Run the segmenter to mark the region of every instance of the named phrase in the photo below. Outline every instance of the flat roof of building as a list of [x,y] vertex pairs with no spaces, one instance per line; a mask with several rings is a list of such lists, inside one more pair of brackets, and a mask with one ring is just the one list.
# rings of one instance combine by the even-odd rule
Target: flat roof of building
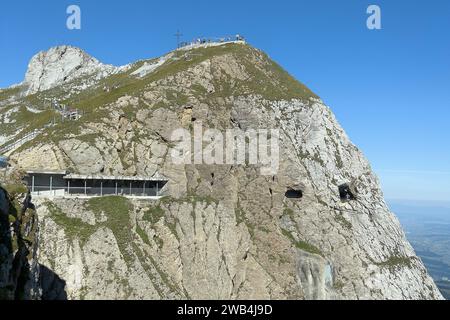
[[52,175],[63,175],[63,178],[69,180],[101,180],[112,181],[110,180],[119,181],[161,181],[168,182],[169,180],[158,173],[157,173],[151,177],[147,176],[108,176],[95,174],[91,175],[72,174],[67,171],[62,170],[58,171],[48,170],[29,170],[25,172],[29,175],[37,174]]
[[58,175],[64,175],[68,174],[68,171],[60,170],[27,170],[26,173],[29,174],[44,174],[53,175],[51,174]]
[[113,176],[91,175],[71,174],[67,174],[69,175],[64,176],[64,179],[73,180],[109,180],[109,181],[113,180],[118,181],[168,181],[168,179],[159,175],[154,175],[153,177],[139,176]]

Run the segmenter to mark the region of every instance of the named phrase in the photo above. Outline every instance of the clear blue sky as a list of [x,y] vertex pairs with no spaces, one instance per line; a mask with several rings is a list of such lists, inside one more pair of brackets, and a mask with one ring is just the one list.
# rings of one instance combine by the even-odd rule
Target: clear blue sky
[[[380,1],[351,0],[339,1],[330,0],[224,1],[166,1],[132,0],[123,1],[89,0],[61,0],[31,1],[18,0],[0,2],[0,88],[22,81],[29,59],[37,52],[56,45],[67,44],[78,46],[104,62],[119,65],[143,58],[158,56],[175,47],[175,30],[180,29],[188,40],[200,36],[219,36],[240,33],[246,36],[251,44],[264,50],[275,60],[324,99],[331,107],[351,138],[364,152],[381,178],[387,198],[435,200],[450,200],[450,5],[449,0],[410,0]],[[382,10],[382,31],[369,31],[366,27],[366,10],[369,4],[378,4]],[[69,4],[78,4],[82,11],[82,31],[69,31],[66,27],[66,9]]]

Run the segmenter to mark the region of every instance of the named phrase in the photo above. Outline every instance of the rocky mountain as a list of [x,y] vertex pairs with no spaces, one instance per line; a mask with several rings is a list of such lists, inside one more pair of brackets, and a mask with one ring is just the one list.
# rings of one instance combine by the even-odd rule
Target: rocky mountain
[[[442,299],[441,295],[406,238],[397,219],[387,207],[378,181],[365,157],[351,142],[328,107],[311,91],[293,78],[261,51],[241,43],[210,46],[206,45],[172,53],[160,59],[140,61],[120,69],[103,66],[77,49],[54,48],[32,60],[24,85],[0,91],[0,133],[6,145],[38,129],[39,135],[7,152],[15,169],[68,170],[83,174],[165,176],[168,180],[162,200],[146,201],[116,197],[81,199],[32,199],[39,221],[39,236],[37,258],[41,267],[40,285],[41,297],[47,299],[187,299]],[[280,160],[278,173],[270,176],[261,176],[260,165],[182,165],[173,163],[171,133],[178,128],[190,130],[199,123],[206,129],[280,129]],[[52,121],[61,116],[48,103],[53,99],[84,112],[78,121]]]
[[26,94],[31,94],[47,90],[72,80],[84,77],[93,80],[98,80],[118,71],[120,69],[110,65],[105,65],[101,63],[96,59],[90,56],[83,51],[77,48],[69,46],[61,46],[52,48],[47,51],[39,53],[32,58],[29,64],[25,79],[22,85],[26,87]]

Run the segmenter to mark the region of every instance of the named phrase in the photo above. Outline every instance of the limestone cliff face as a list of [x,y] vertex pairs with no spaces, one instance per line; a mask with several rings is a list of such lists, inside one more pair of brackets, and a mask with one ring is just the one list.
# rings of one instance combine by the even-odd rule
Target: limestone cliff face
[[29,64],[23,85],[27,87],[26,94],[32,94],[47,90],[71,81],[78,78],[85,77],[90,77],[99,79],[112,73],[118,69],[114,67],[102,64],[97,60],[88,55],[80,49],[69,46],[62,46],[49,49],[51,50],[41,52],[32,58]]
[[37,262],[38,236],[38,224],[36,214],[30,203],[30,197],[14,189],[13,194],[9,194],[7,190],[0,186],[0,300],[9,300],[18,299],[23,300],[36,299],[40,299],[39,272],[39,266]]
[[[162,201],[145,202],[114,197],[88,200],[64,199],[34,201],[40,222],[39,261],[57,275],[45,291],[48,298],[60,295],[62,289],[71,299],[159,299],[180,298],[203,299],[441,299],[441,295],[407,240],[397,219],[386,206],[378,180],[364,156],[351,142],[327,106],[305,87],[293,79],[260,51],[244,45],[232,44],[174,54],[148,74],[138,77],[132,75],[146,63],[137,63],[125,72],[106,78],[81,94],[65,93],[64,98],[81,108],[86,108],[87,114],[77,122],[61,124],[46,129],[42,135],[11,154],[11,161],[21,168],[69,169],[82,173],[101,173],[111,175],[152,175],[158,171],[169,179]],[[280,129],[280,168],[274,176],[262,176],[258,166],[218,165],[175,165],[170,155],[171,133],[178,128],[190,129],[197,121],[202,121],[204,128],[225,129]],[[357,199],[342,202],[339,188],[346,183]],[[290,199],[285,193],[291,190],[301,191],[302,199]]]

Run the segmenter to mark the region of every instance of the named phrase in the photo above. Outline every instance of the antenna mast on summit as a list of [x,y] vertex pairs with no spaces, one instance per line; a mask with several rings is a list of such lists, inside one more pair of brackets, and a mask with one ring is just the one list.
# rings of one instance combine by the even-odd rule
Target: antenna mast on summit
[[177,49],[181,48],[180,47],[180,40],[183,35],[183,33],[182,35],[178,29],[177,32],[175,35],[175,36],[177,39]]

